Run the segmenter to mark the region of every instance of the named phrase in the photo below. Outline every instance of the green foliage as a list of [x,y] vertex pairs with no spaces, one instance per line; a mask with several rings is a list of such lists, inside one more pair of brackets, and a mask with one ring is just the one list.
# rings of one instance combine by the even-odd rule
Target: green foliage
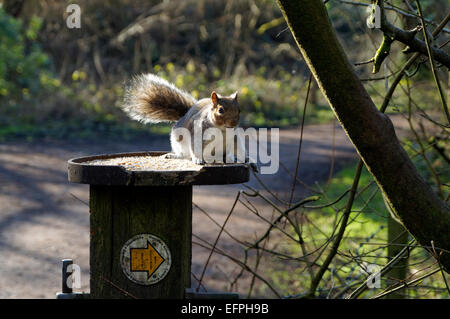
[[[30,18],[27,25],[5,13],[0,6],[0,140],[15,138],[23,138],[30,139],[46,137],[59,138],[88,138],[94,135],[119,136],[129,138],[147,133],[146,129],[138,123],[127,121],[116,105],[117,97],[122,95],[122,87],[117,84],[99,87],[94,81],[88,81],[83,70],[73,71],[71,83],[62,84],[53,71],[53,66],[50,59],[37,40],[42,24],[41,19],[34,16]],[[152,129],[157,132],[168,132],[164,127],[158,126]]]
[[0,8],[0,99],[5,101],[7,98],[9,102],[19,101],[33,97],[49,87],[54,87],[59,85],[59,81],[53,78],[49,70],[50,62],[48,57],[42,50],[38,43],[34,42],[41,27],[41,21],[38,17],[33,17],[26,28],[20,21],[15,19],[6,14],[2,8]]
[[[67,137],[72,136],[84,137],[94,134],[123,134],[127,137],[137,134],[151,132],[165,134],[170,130],[168,125],[141,125],[126,118],[118,107],[122,96],[122,83],[135,73],[152,72],[164,77],[190,92],[197,98],[208,97],[214,89],[226,95],[238,90],[242,112],[242,125],[260,127],[282,127],[299,125],[303,112],[308,72],[302,62],[296,46],[283,21],[279,10],[273,1],[204,1],[187,0],[179,3],[168,3],[162,14],[155,7],[160,1],[136,0],[116,0],[113,5],[106,5],[101,0],[93,0],[83,4],[83,26],[81,32],[66,28],[64,19],[53,19],[65,10],[66,2],[55,2],[43,11],[38,2],[21,15],[20,21],[0,11],[0,125],[0,138],[35,136]],[[370,43],[367,39],[363,7],[359,8],[328,2],[329,14],[352,61],[363,61],[375,53],[377,43]],[[429,72],[423,65],[415,77],[413,97],[421,102],[422,109],[431,109],[439,102],[430,82]],[[319,90],[314,90],[307,111],[306,123],[325,123],[335,117]],[[147,14],[156,22],[145,25],[145,33],[127,37],[119,46],[110,44],[118,34]],[[370,81],[365,84],[376,104],[380,104],[385,90],[383,81]],[[396,90],[389,111],[405,111],[408,101],[402,91]],[[356,68],[362,77],[370,77],[370,65]],[[394,45],[388,60],[402,54]],[[166,27],[161,29],[162,15]],[[368,50],[353,50],[358,46]]]
[[[8,119],[0,132],[0,137],[24,136],[83,137],[98,133],[122,132],[125,126],[134,132],[168,133],[169,125],[141,125],[126,118],[118,107],[121,101],[123,82],[135,73],[152,72],[168,79],[198,98],[210,96],[212,89],[224,94],[238,91],[242,109],[242,125],[283,127],[299,124],[306,90],[304,75],[304,67],[300,67],[297,51],[284,42],[290,38],[287,32],[277,35],[283,28],[283,23],[273,25],[262,33],[255,32],[261,24],[281,17],[279,10],[272,1],[260,1],[254,4],[243,1],[234,1],[227,10],[225,2],[205,2],[197,7],[197,2],[189,1],[178,4],[175,11],[172,3],[165,10],[168,17],[168,29],[160,29],[160,22],[149,25],[143,37],[130,37],[119,46],[110,45],[110,41],[125,28],[136,21],[136,12],[149,10],[159,2],[118,0],[115,6],[105,6],[103,1],[94,0],[84,4],[82,33],[66,28],[63,19],[54,21],[53,16],[65,10],[64,4],[58,2],[47,8],[40,21],[28,13],[20,16],[26,24],[4,14],[3,18],[15,27],[15,38],[21,38],[21,54],[14,53],[15,64],[34,59],[37,51],[46,57],[46,63],[30,63],[36,68],[35,73],[26,72],[22,80],[18,79],[8,87],[8,96],[4,98],[14,110],[0,110]],[[308,121],[319,122],[332,118],[332,113],[322,100],[317,107],[309,107]],[[226,10],[252,12],[238,27],[236,17],[226,13]],[[189,29],[178,28],[177,21],[184,14],[183,19],[197,21],[196,28]],[[91,57],[98,53],[106,77],[99,80],[99,69]],[[233,56],[237,57],[250,54],[253,58],[240,61],[228,59]],[[240,34],[236,41],[228,41],[234,37],[232,31]],[[274,58],[262,58],[261,52],[265,52]],[[43,47],[53,63],[41,52]],[[51,69],[57,70],[58,77],[51,73]],[[275,58],[279,58],[284,62],[279,65]],[[195,50],[185,49],[194,44]],[[89,43],[95,38],[93,45],[82,44]],[[230,30],[225,34],[219,30]]]

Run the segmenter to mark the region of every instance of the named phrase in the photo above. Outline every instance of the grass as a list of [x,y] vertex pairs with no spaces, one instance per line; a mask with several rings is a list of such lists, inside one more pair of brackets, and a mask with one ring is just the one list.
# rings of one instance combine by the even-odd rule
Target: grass
[[[387,250],[385,246],[388,238],[387,225],[389,214],[386,209],[382,196],[370,173],[364,167],[359,183],[358,192],[363,191],[355,200],[349,222],[339,249],[339,253],[330,266],[333,270],[333,280],[330,271],[326,272],[324,279],[319,287],[318,294],[325,298],[334,282],[333,294],[351,283],[356,283],[368,276],[351,258],[361,256],[360,262],[379,265],[381,268],[387,261]],[[337,214],[332,208],[316,209],[309,209],[302,212],[297,211],[297,218],[305,221],[301,223],[303,236],[308,252],[315,251],[333,233],[348,199],[348,195],[332,207],[341,211]],[[310,281],[310,276],[304,263],[294,260],[284,260],[281,264],[278,258],[267,254],[264,258],[264,264],[269,265],[266,271],[272,284],[285,296],[295,297],[306,291]],[[313,205],[322,205],[333,201],[352,186],[355,170],[355,165],[351,165],[339,171],[332,179],[325,197]],[[449,298],[449,294],[445,289],[445,285],[442,279],[442,274],[438,273],[422,282],[429,288],[412,289],[407,290],[409,298]],[[279,233],[274,233],[271,242],[278,250],[289,256],[298,257],[303,255],[300,245],[284,237]],[[412,274],[427,266],[432,264],[433,260],[424,249],[415,249],[409,259],[409,273]],[[262,295],[270,293],[266,287],[259,285],[256,291]],[[381,291],[381,289],[369,290],[362,296],[370,297]],[[320,264],[325,258],[326,252],[316,261]],[[425,176],[424,166],[419,166]],[[386,284],[382,280],[382,288],[386,288]],[[291,228],[290,232],[295,238],[295,233]],[[316,253],[309,260],[316,258]],[[306,218],[301,219],[302,213]],[[324,182],[321,187],[326,187]]]

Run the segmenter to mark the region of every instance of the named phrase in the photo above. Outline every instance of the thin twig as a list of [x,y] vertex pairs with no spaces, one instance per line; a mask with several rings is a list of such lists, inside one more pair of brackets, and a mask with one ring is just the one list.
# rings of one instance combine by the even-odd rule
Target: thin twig
[[204,266],[200,277],[198,281],[198,285],[196,289],[198,291],[202,282],[205,273],[211,257],[223,231],[230,217],[233,212],[238,200],[241,193],[239,191],[238,193],[233,204],[231,209],[228,214],[218,234],[207,259]]
[[[404,255],[408,253],[409,255],[410,251],[415,247],[411,247],[411,245],[413,241],[412,241],[406,246],[394,257],[379,271],[380,277],[381,277],[385,274],[391,269],[400,261],[401,261]],[[354,299],[361,295],[368,287],[366,283],[366,281],[364,281],[364,283],[355,290],[349,295],[347,299]]]
[[304,105],[302,118],[300,130],[300,135],[299,140],[298,151],[297,155],[296,166],[294,175],[295,177],[293,181],[290,197],[289,202],[289,206],[291,205],[293,197],[295,190],[296,183],[296,179],[298,175],[298,171],[300,159],[302,145],[303,137],[304,126],[306,115],[306,110],[308,102],[309,96],[312,80],[312,73],[310,73],[307,89]]
[[433,55],[430,45],[430,41],[428,37],[426,26],[423,15],[421,7],[420,2],[419,0],[416,0],[417,5],[419,13],[423,31],[425,42],[427,49],[429,59],[432,72],[434,80],[438,89],[442,104],[447,118],[447,122],[450,123],[450,114],[448,108],[440,82],[438,77],[436,73]]
[[219,254],[230,259],[231,260],[247,271],[251,273],[268,286],[271,291],[279,298],[282,296],[277,292],[277,291],[267,280],[257,273],[252,269],[245,263],[244,263],[232,256],[226,253],[218,248],[217,247],[213,248],[211,244],[198,236],[194,234],[193,233],[193,237],[197,238],[203,242],[203,244],[193,241],[192,243],[197,245],[206,249],[210,249]]
[[371,298],[372,299],[378,299],[397,291],[421,281],[426,278],[436,273],[441,270],[438,268],[429,273],[422,276],[414,280],[407,282],[402,283],[401,285],[394,288],[385,292],[379,294]]
[[364,165],[362,160],[359,160],[357,166],[356,171],[351,190],[350,191],[350,195],[341,223],[339,230],[332,247],[324,262],[311,283],[309,291],[309,297],[313,297],[318,286],[323,276],[327,270],[329,265],[335,256],[337,252],[345,231],[355,197],[363,166]]

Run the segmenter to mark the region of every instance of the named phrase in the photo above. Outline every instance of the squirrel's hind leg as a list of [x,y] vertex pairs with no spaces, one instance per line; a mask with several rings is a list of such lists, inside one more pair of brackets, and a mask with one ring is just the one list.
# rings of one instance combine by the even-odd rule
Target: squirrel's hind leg
[[186,142],[184,137],[181,137],[172,130],[170,137],[171,147],[172,151],[169,153],[165,154],[165,158],[172,159],[190,159],[189,147],[185,147]]

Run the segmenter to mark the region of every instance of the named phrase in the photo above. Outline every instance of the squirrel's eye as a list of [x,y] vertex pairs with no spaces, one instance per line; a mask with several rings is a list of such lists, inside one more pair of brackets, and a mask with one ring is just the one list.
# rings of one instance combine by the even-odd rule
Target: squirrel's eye
[[219,113],[222,114],[224,113],[224,108],[222,107],[221,106],[218,110]]

